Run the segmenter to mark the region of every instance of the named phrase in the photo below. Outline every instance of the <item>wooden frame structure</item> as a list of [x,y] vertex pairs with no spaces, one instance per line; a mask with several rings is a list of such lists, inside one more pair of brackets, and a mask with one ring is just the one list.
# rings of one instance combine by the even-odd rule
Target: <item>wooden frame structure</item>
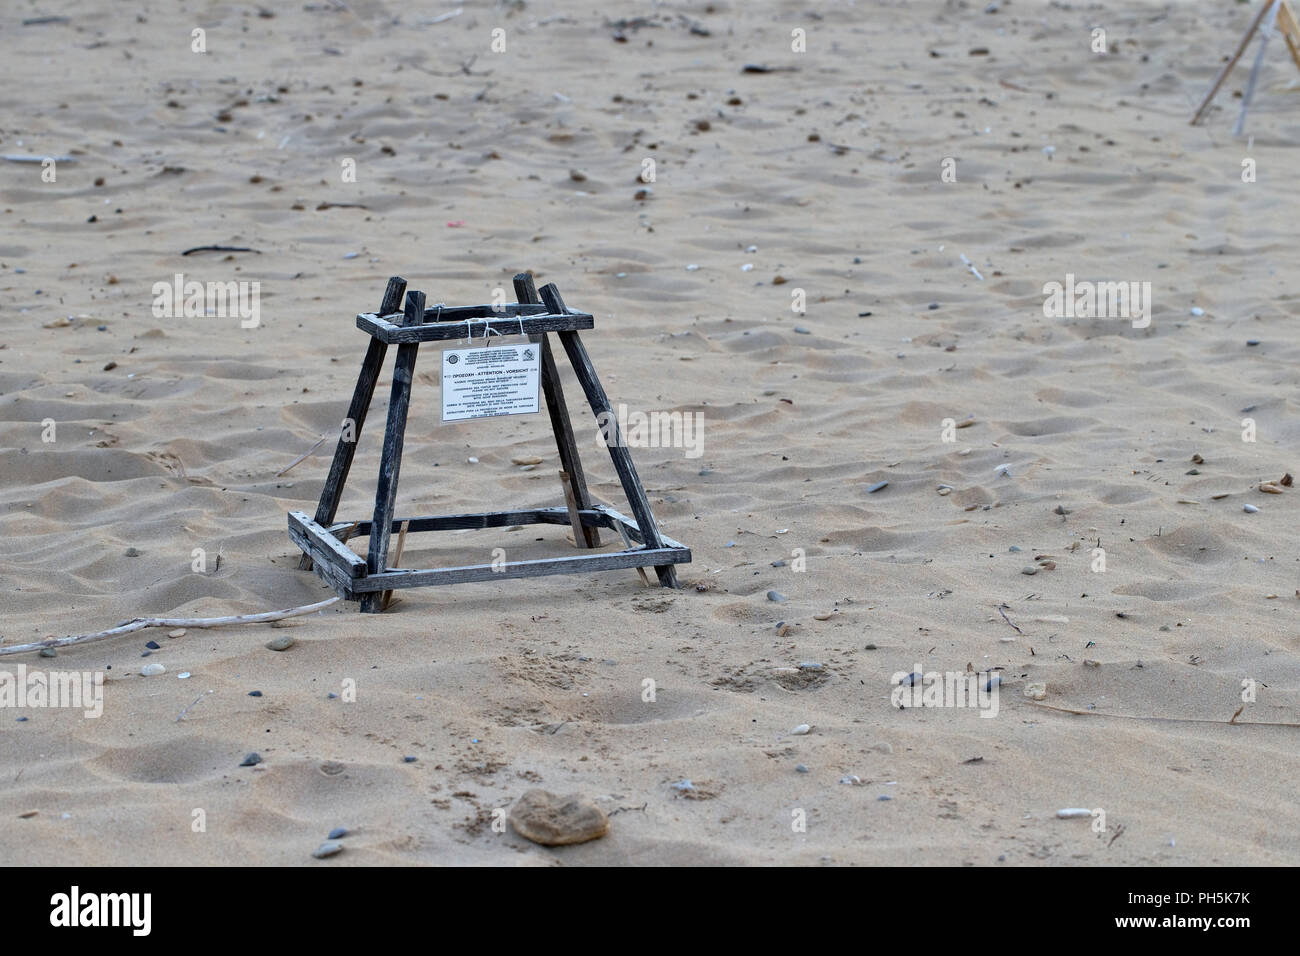
[[1243,97],[1242,107],[1233,132],[1234,137],[1242,134],[1247,113],[1251,103],[1266,51],[1269,37],[1275,29],[1283,36],[1294,64],[1300,69],[1300,24],[1286,0],[1264,0],[1263,5],[1239,43],[1238,47],[1218,75],[1213,85],[1190,120],[1190,125],[1196,125],[1210,105],[1230,72],[1246,50],[1252,37],[1263,26],[1262,40]]
[[[356,324],[371,336],[338,445],[314,517],[295,510],[288,515],[289,536],[303,553],[298,567],[313,570],[345,600],[360,600],[362,612],[380,613],[394,589],[625,568],[654,568],[661,587],[678,588],[674,565],[692,561],[688,547],[661,534],[623,436],[578,332],[594,328],[593,316],[568,309],[553,283],[536,290],[530,273],[515,275],[513,283],[518,302],[504,305],[425,308],[425,293],[406,290],[406,280],[392,277],[377,312],[358,314]],[[540,349],[540,378],[559,454],[566,506],[441,516],[394,517],[394,506],[417,353],[420,343],[465,339],[468,320],[485,335],[527,335]],[[625,550],[535,560],[417,570],[389,566],[389,545],[393,531],[399,532],[398,563],[406,532],[488,528],[526,524],[571,525],[578,548],[600,548],[599,528],[618,532]],[[605,424],[606,444],[634,516],[630,518],[590,499],[548,334],[557,333],[592,410]],[[372,520],[336,521],[338,507],[389,345],[398,345]],[[367,557],[360,557],[345,543],[352,535],[369,537]]]

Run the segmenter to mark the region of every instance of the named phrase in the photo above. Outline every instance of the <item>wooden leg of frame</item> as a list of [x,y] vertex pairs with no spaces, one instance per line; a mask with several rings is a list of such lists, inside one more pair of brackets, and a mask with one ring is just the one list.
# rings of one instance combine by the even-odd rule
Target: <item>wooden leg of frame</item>
[[[576,331],[563,331],[558,334],[597,420],[603,424],[611,457],[647,548],[659,548],[663,546],[657,524],[618,423],[579,335]],[[561,314],[565,311],[563,302],[553,284],[549,284],[539,291],[548,309]],[[654,567],[662,587],[678,588],[673,564]]]
[[[342,426],[339,440],[315,515],[315,522],[327,527],[334,521],[360,436],[386,355],[388,345],[372,337],[363,361],[347,416]],[[381,315],[391,314],[399,308],[407,282],[400,277],[391,277],[379,309]],[[312,561],[305,553],[298,562],[301,570],[311,570]]]
[[[400,345],[394,369],[385,437],[382,451],[375,507],[370,534],[367,565],[369,574],[381,573],[386,566],[406,424],[418,347],[418,343]],[[420,324],[423,319],[425,295],[413,290],[406,295],[404,325]],[[379,613],[382,609],[382,592],[369,592],[361,599],[362,613]]]
[[[544,392],[563,472],[567,475],[567,482],[579,511],[589,509],[591,503],[559,375],[547,333],[531,336],[532,341],[541,347],[541,384]],[[531,274],[522,273],[515,276],[513,281],[517,299],[521,303],[540,303]],[[601,546],[598,528],[585,526],[575,530],[575,542],[581,547],[595,548]]]

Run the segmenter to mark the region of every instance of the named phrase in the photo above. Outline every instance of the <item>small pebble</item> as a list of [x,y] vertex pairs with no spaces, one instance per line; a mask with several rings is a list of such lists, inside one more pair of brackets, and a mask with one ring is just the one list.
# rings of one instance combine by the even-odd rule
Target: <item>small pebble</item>
[[187,672],[182,672],[177,675],[178,679],[187,679],[191,677],[191,672],[185,671]]
[[810,329],[803,326],[794,326],[794,332],[798,334],[812,334]]
[[1090,817],[1092,816],[1091,810],[1084,808],[1064,808],[1056,811],[1056,817],[1062,819]]
[[57,656],[57,651],[53,648],[47,647],[41,649],[39,653],[39,657],[52,658]]
[[794,770],[798,773],[808,773],[809,771],[805,764],[797,764]]
[[769,590],[766,595],[768,600],[777,603],[782,603],[786,601],[788,597],[777,591],[773,590]]
[[171,631],[167,634],[168,638],[178,638],[182,637],[186,634],[186,630],[183,628],[179,628]]
[[410,763],[415,762],[417,758],[411,755],[407,755],[402,758],[404,763]]
[[1260,344],[1260,340],[1254,339],[1250,339],[1252,340],[1247,340],[1246,345],[1250,347],[1258,346]]
[[330,831],[328,835],[328,840],[338,840],[348,835],[349,832],[347,828],[343,827],[337,827]]
[[263,759],[259,753],[255,752],[249,752],[243,759],[239,766],[244,767],[249,767],[257,765],[263,762]]
[[893,797],[889,795],[878,795],[876,799],[881,802],[892,801]]
[[994,470],[994,474],[1001,476],[1010,476],[1010,464],[1003,464],[998,466]]
[[682,780],[671,784],[671,787],[676,790],[683,792],[696,790],[693,784],[689,779],[684,779]]
[[152,650],[156,650],[160,649],[160,645],[156,642],[151,640],[146,643],[146,647]]
[[166,668],[163,664],[155,662],[147,664],[142,667],[140,672],[142,676],[150,677],[159,675],[165,672]]
[[800,724],[791,730],[791,735],[808,735],[811,731],[812,727],[807,724]]
[[1190,314],[1194,316],[1200,316],[1204,315],[1204,310],[1199,307],[1191,307]]
[[823,664],[816,661],[805,661],[798,664],[798,668],[802,670],[819,671],[823,669]]
[[1019,546],[1014,545],[1009,547],[1009,552],[1021,552],[1023,549]]
[[322,843],[312,854],[312,856],[319,859],[327,858],[337,854],[343,851],[344,847],[342,843],[333,840]]
[[861,781],[859,777],[855,775],[847,775],[839,779],[839,784],[856,785],[860,785]]
[[866,493],[871,494],[876,492],[888,486],[888,481],[881,481],[871,485],[866,489]]
[[945,485],[940,485],[937,489],[937,493],[941,496],[946,496],[950,494],[953,489],[949,486]]
[[266,643],[266,647],[273,651],[284,651],[290,648],[296,643],[296,639],[291,635],[284,634],[278,636]]
[[259,698],[263,696],[263,693],[259,690],[249,691],[248,696],[253,697],[257,697]]
[[771,562],[771,566],[775,568],[780,567],[784,567],[788,564],[785,560],[780,560]]
[[1251,514],[1258,513],[1260,509],[1252,504],[1245,504],[1243,507],[1243,511]]
[[1023,568],[1021,574],[1029,575],[1033,575],[1039,572],[1037,566],[1027,566]]
[[1044,700],[1047,695],[1046,686],[1046,682],[1034,682],[1026,685],[1023,690],[1023,694],[1027,698],[1038,701]]

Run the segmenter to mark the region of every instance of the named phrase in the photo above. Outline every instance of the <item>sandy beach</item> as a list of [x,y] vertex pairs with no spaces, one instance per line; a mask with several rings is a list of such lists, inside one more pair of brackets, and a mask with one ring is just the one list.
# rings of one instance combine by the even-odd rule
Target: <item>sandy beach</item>
[[[1300,285],[1294,277],[1299,74],[1280,40],[1270,44],[1242,139],[1231,136],[1255,48],[1233,72],[1200,126],[1187,122],[1254,14],[1254,3],[839,2],[577,3],[379,3],[136,5],[48,0],[0,16],[0,648],[108,628],[137,617],[197,618],[295,608],[331,597],[287,536],[286,512],[314,512],[368,339],[354,319],[378,307],[390,275],[450,305],[514,301],[510,277],[527,270],[596,322],[582,337],[614,405],[699,417],[696,446],[630,448],[662,531],[691,548],[678,591],[646,586],[632,569],[405,590],[382,615],[345,603],[272,625],[147,630],[60,650],[0,657],[0,668],[103,673],[102,716],[67,708],[0,708],[0,861],[18,865],[1300,865],[1300,581],[1297,393]],[[564,505],[547,414],[441,423],[439,346],[423,346],[416,366],[396,512],[423,515]],[[580,554],[564,524],[411,535],[400,566],[423,568]],[[497,824],[533,788],[590,798],[610,819],[602,839],[549,849]],[[919,671],[999,678],[996,718],[971,707],[894,707],[892,676]],[[155,285],[256,282],[258,315],[157,315]],[[631,513],[562,348],[559,364],[592,496]],[[395,351],[390,350],[339,515],[370,518]],[[1045,284],[1132,283],[1145,316],[1045,315]],[[339,855],[311,856],[334,827],[349,829]]]

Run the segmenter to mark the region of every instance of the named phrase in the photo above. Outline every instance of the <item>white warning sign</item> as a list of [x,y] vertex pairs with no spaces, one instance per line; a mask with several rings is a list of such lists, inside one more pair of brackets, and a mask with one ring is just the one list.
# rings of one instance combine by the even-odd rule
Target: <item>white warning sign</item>
[[447,350],[443,352],[442,383],[442,422],[451,422],[478,418],[535,413],[539,412],[540,346],[528,343],[515,346],[505,345],[483,348]]

